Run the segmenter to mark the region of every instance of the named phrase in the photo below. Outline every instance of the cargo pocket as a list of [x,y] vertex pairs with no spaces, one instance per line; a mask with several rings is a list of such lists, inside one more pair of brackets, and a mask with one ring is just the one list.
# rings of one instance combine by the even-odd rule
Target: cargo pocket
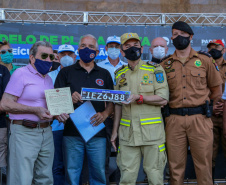
[[159,140],[161,138],[164,131],[163,127],[162,122],[161,116],[151,117],[148,118],[147,115],[141,115],[140,121],[142,134],[143,141],[152,141]]
[[126,141],[130,141],[129,140],[131,134],[129,133],[131,133],[130,130],[131,129],[130,126],[131,121],[127,119],[123,119],[123,117],[120,121],[119,134],[119,139]]
[[169,84],[169,89],[170,91],[175,89],[177,85],[176,74],[175,72],[171,72],[166,74],[167,78],[168,86]]
[[205,88],[206,86],[206,73],[203,71],[191,71],[191,83],[194,87],[195,85],[195,88],[200,90]]
[[166,153],[165,144],[161,144],[163,145],[159,145],[158,148],[159,152],[158,159],[158,169],[160,170],[165,168],[166,160]]

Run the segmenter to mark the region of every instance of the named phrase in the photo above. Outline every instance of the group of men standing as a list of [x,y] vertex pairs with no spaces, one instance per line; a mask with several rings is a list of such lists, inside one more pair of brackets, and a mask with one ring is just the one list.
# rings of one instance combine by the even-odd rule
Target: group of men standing
[[[168,50],[166,42],[163,38],[159,37],[152,41],[150,51],[153,57],[152,61],[146,62],[140,59],[143,51],[139,36],[135,33],[125,33],[120,37],[114,36],[108,37],[105,48],[108,54],[108,59],[97,64],[93,61],[99,52],[97,40],[92,34],[84,35],[79,42],[78,51],[81,60],[75,63],[76,55],[72,45],[61,45],[58,50],[58,56],[54,56],[52,47],[49,43],[41,41],[34,44],[30,51],[30,65],[17,69],[12,76],[7,86],[1,102],[2,111],[8,112],[11,120],[10,128],[8,185],[23,185],[38,184],[49,185],[53,184],[52,173],[54,178],[54,185],[61,184],[79,185],[81,181],[81,176],[84,158],[86,155],[89,171],[89,181],[91,185],[109,184],[109,171],[108,167],[111,150],[111,143],[117,153],[117,164],[121,172],[120,185],[135,185],[142,157],[144,170],[148,178],[148,183],[154,185],[163,184],[163,173],[168,156],[170,175],[170,181],[172,185],[182,185],[185,171],[188,146],[190,146],[198,184],[203,185],[213,185],[212,176],[214,169],[219,140],[223,133],[223,102],[221,98],[226,76],[226,67],[223,55],[225,51],[223,43],[219,40],[214,40],[207,45],[209,53],[193,51],[190,43],[194,34],[188,23],[178,21],[172,27],[172,41],[176,49],[173,55],[165,57]],[[47,109],[43,90],[64,87],[70,87],[74,109],[83,104],[80,92],[83,87],[103,89],[112,89],[132,92],[128,100],[120,103],[97,101],[91,101],[97,113],[89,120],[93,126],[97,126],[104,121],[106,127],[86,143],[84,141],[68,115],[64,113],[58,116],[53,117]],[[55,70],[49,73],[55,59],[60,61]],[[128,64],[120,60],[120,54],[127,59]],[[119,137],[119,146],[115,143]],[[222,138],[225,147],[225,138]],[[222,98],[226,99],[226,93]],[[213,129],[215,134],[213,139]]]

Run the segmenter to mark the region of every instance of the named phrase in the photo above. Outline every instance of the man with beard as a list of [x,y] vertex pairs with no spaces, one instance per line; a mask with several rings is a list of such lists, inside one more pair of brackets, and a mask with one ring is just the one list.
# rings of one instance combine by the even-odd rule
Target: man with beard
[[152,62],[145,62],[141,60],[141,55],[143,51],[139,37],[136,33],[126,33],[121,36],[121,53],[128,61],[128,65],[121,68],[115,73],[116,83],[114,90],[131,91],[131,95],[126,102],[122,102],[122,104],[115,104],[115,112],[114,123],[111,141],[116,151],[116,144],[115,144],[117,136],[119,135],[119,145],[117,161],[121,174],[120,185],[135,185],[137,178],[141,160],[143,157],[143,166],[148,178],[149,184],[157,185],[158,184],[163,184],[163,172],[166,160],[165,147],[165,137],[164,126],[161,114],[161,106],[166,105],[168,100],[168,87],[164,70],[159,64]]
[[214,105],[222,94],[221,88],[222,80],[217,65],[215,65],[210,55],[203,53],[198,53],[192,49],[190,41],[191,42],[194,34],[192,29],[186,22],[178,21],[172,25],[172,36],[171,38],[176,49],[173,55],[165,59],[161,64],[165,69],[170,91],[169,106],[169,114],[166,118],[166,139],[170,172],[170,179],[171,185],[179,185],[183,184],[185,169],[186,165],[188,142],[190,146],[191,153],[194,163],[197,180],[198,185],[212,185],[211,170],[212,172],[212,159],[213,137],[213,124],[210,118],[211,114],[210,100],[214,100]]

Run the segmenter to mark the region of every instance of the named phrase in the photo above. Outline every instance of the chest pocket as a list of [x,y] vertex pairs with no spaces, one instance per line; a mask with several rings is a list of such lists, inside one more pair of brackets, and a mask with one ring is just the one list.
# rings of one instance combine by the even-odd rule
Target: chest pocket
[[176,74],[175,72],[171,72],[166,74],[169,87],[170,92],[171,91],[175,89],[177,85]]
[[194,85],[196,89],[200,89],[200,90],[205,88],[207,83],[206,80],[206,73],[203,71],[191,71],[191,83],[193,87]]

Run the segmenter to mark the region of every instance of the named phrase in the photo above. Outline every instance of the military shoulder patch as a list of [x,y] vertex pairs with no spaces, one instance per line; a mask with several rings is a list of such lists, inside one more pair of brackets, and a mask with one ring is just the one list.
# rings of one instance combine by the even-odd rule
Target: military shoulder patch
[[161,65],[156,63],[155,62],[149,61],[148,61],[147,64],[155,67],[159,67]]
[[167,59],[168,58],[169,58],[173,55],[169,55],[165,56],[165,57],[161,59],[161,62]]
[[159,70],[155,71],[156,82],[157,81],[159,83],[163,83],[164,81],[163,71]]
[[201,54],[205,55],[209,57],[212,57],[209,53],[201,50],[197,52],[200,54]]
[[115,71],[114,73],[115,75],[121,70],[127,66],[125,65],[122,66]]
[[215,60],[213,59],[212,61],[215,66],[216,70],[219,71],[219,68]]

